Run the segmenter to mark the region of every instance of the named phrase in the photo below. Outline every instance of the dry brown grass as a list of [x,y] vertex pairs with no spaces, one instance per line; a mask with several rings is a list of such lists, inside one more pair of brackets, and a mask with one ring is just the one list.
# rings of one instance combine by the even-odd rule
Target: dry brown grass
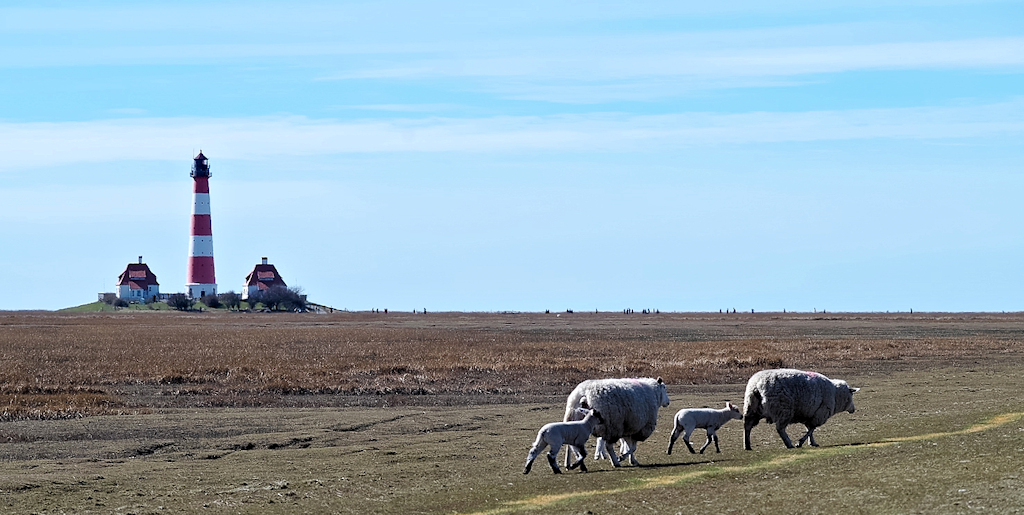
[[5,365],[0,373],[0,420],[23,418],[61,418],[144,409],[157,398],[174,399],[178,405],[273,405],[284,396],[330,394],[361,395],[535,395],[565,392],[584,378],[619,376],[661,376],[671,384],[738,383],[758,369],[785,366],[824,370],[897,367],[905,360],[949,359],[1017,352],[1022,314],[846,314],[842,315],[774,314],[689,314],[627,315],[615,313],[513,314],[454,313],[420,314],[339,313],[330,315],[142,312],[105,314],[14,313],[0,314],[0,357]]
[[[334,315],[127,313],[104,315],[0,312],[0,407],[12,415],[0,424],[0,511],[7,513],[103,512],[416,513],[488,512],[513,514],[532,508],[541,513],[674,512],[688,506],[715,506],[726,512],[849,513],[957,513],[974,510],[1009,512],[1024,503],[1020,466],[1024,445],[1021,362],[1023,314],[829,314],[659,314],[355,314]],[[587,474],[521,473],[522,460],[540,425],[560,419],[566,393],[582,378],[615,375],[660,375],[669,381],[673,408],[660,410],[659,431],[640,448],[641,467],[614,468],[595,461]],[[856,414],[840,414],[819,430],[822,448],[786,450],[769,424],[755,428],[754,451],[742,451],[742,423],[723,426],[721,455],[664,454],[675,410],[740,400],[746,378],[758,367],[781,366],[815,369],[859,387]],[[87,414],[149,410],[150,414],[85,418]],[[209,409],[205,406],[260,406],[256,408]]]

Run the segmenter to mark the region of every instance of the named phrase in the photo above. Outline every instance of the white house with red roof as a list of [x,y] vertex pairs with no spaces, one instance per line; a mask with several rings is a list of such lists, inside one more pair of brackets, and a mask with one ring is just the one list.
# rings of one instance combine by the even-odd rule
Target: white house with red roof
[[273,264],[268,264],[268,258],[263,256],[261,264],[257,264],[254,268],[247,276],[242,290],[241,297],[245,301],[251,296],[257,296],[262,292],[274,287],[279,287],[286,288],[287,285],[278,272],[276,268]]
[[137,263],[130,263],[118,278],[116,294],[118,298],[127,300],[131,302],[143,302],[153,297],[160,298],[159,286],[156,275],[152,273],[147,264],[142,262],[142,255]]

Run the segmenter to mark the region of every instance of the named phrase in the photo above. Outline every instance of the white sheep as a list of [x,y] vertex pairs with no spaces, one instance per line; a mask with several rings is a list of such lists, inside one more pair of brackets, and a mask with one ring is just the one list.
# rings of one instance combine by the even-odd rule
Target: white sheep
[[675,416],[675,423],[666,454],[671,455],[673,446],[679,436],[683,433],[683,440],[692,455],[696,453],[691,445],[690,438],[693,431],[697,428],[706,428],[707,440],[699,451],[701,455],[713,440],[716,449],[716,453],[720,453],[719,440],[716,431],[730,420],[742,418],[739,408],[727,401],[724,409],[681,409]]
[[[579,459],[575,463],[567,464],[568,469],[580,468],[583,473],[587,471],[584,461],[586,454],[585,444],[596,426],[604,420],[596,410],[586,410],[586,415],[578,421],[549,423],[545,425],[538,431],[538,435],[529,452],[523,474],[529,474],[533,462],[546,447],[550,446],[548,461],[554,473],[561,474],[556,459],[562,445],[566,444],[578,452]],[[567,455],[572,453],[567,451]]]
[[797,446],[801,446],[808,438],[812,446],[818,446],[813,435],[814,430],[825,423],[831,416],[842,411],[855,412],[853,394],[860,388],[851,388],[844,380],[832,380],[818,373],[789,369],[770,369],[757,372],[749,379],[746,389],[743,413],[744,427],[744,445],[746,450],[751,450],[750,435],[752,429],[763,417],[770,423],[775,422],[777,432],[788,449],[794,447],[786,431],[788,424],[803,423],[808,431],[799,440]]
[[[670,401],[665,383],[660,378],[632,378],[589,380],[581,382],[567,398],[564,420],[569,421],[576,418],[576,410],[585,405],[601,412],[604,422],[595,428],[594,434],[598,439],[595,458],[600,459],[605,452],[615,467],[620,466],[619,458],[610,445],[621,439],[627,452],[623,454],[635,465],[640,465],[634,455],[637,442],[646,440],[655,430],[659,408],[668,406]],[[567,465],[571,460],[569,452],[566,457]]]

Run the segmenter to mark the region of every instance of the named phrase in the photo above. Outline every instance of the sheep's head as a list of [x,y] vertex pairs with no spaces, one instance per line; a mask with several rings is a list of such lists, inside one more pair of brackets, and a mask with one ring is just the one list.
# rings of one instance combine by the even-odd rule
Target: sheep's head
[[727,401],[726,404],[726,408],[730,415],[731,419],[742,419],[742,415],[739,408],[735,405]]
[[851,413],[855,413],[855,408],[853,398],[853,394],[861,388],[851,388],[845,380],[831,380],[836,387],[836,405],[835,412],[844,411]]
[[604,427],[605,421],[602,415],[596,410],[590,410],[585,420],[592,425],[591,434],[601,435],[607,430]]
[[663,381],[661,377],[657,377],[657,388],[660,395],[660,407],[668,407],[670,403],[669,397],[667,393],[667,385]]

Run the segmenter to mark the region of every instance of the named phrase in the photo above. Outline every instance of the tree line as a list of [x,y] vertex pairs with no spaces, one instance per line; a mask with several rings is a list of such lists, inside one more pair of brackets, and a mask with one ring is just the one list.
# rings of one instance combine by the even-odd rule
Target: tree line
[[[308,303],[302,289],[277,286],[256,293],[250,294],[245,301],[249,310],[256,309],[258,305],[262,305],[264,310],[275,311],[304,312],[308,310]],[[207,295],[199,299],[205,306],[213,309],[224,308],[237,310],[241,309],[242,301],[241,296],[233,291],[229,291],[218,295]],[[170,296],[166,301],[169,306],[180,311],[189,311],[195,308],[196,300],[182,293],[178,293]]]

